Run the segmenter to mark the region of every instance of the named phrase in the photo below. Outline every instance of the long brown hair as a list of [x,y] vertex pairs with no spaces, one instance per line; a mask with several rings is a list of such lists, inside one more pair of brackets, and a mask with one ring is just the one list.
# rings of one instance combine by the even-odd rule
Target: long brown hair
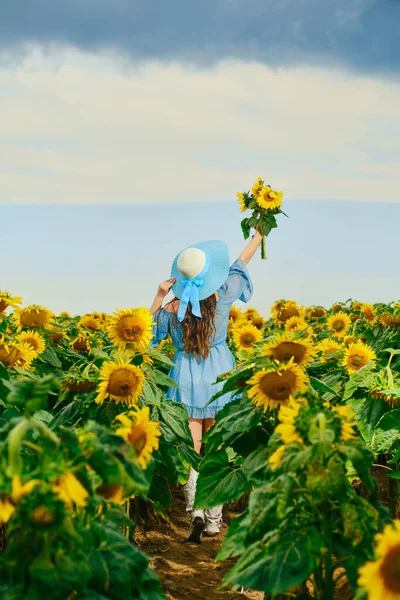
[[[190,354],[206,359],[209,355],[212,342],[215,332],[215,324],[214,319],[217,301],[217,296],[214,294],[200,301],[200,305],[202,318],[199,318],[193,315],[190,302],[188,305],[185,317],[181,324],[183,331],[183,344],[186,354]],[[167,306],[171,305],[176,309],[179,301],[174,298]],[[177,320],[177,316],[173,309],[175,319]]]

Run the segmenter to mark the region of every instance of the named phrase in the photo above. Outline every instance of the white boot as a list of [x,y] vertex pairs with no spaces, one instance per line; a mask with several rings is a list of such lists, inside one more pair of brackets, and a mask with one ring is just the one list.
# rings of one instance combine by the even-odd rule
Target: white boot
[[187,542],[200,543],[202,534],[205,526],[205,518],[204,511],[200,509],[193,509],[196,491],[196,486],[199,473],[191,468],[188,482],[183,487],[183,489],[186,501],[186,511],[190,516],[190,524],[188,534],[186,540]]
[[211,537],[216,536],[219,532],[220,526],[222,522],[222,510],[224,506],[221,505],[205,510],[205,514],[206,524],[204,530],[204,535]]

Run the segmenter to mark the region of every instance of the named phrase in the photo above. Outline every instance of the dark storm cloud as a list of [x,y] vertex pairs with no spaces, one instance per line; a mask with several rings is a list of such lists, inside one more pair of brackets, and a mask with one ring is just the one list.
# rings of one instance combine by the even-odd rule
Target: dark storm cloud
[[18,55],[25,46],[34,43],[50,47],[55,44],[69,44],[84,50],[116,49],[127,53],[134,59],[154,58],[164,60],[176,59],[202,65],[207,65],[224,58],[237,58],[258,60],[277,66],[303,63],[330,64],[340,63],[363,72],[395,72],[400,70],[400,0],[141,0],[0,0],[0,50],[9,57]]

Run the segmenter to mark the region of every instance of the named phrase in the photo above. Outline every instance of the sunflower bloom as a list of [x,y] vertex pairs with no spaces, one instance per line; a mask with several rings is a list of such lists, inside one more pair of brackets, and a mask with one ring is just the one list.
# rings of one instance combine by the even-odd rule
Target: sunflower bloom
[[135,450],[138,462],[143,469],[146,469],[148,463],[151,459],[153,450],[157,450],[159,446],[159,439],[161,435],[158,422],[152,421],[149,419],[150,410],[148,406],[140,409],[136,408],[131,410],[127,413],[118,415],[115,419],[122,423],[122,427],[117,429],[116,433],[124,438]]
[[257,204],[262,208],[272,210],[279,208],[281,206],[283,197],[283,193],[272,190],[269,186],[263,186],[256,197]]
[[243,212],[247,210],[247,207],[244,198],[244,194],[240,192],[239,191],[236,195],[238,202],[239,202],[240,212]]
[[313,320],[317,320],[322,318],[325,317],[326,313],[326,309],[322,307],[318,306],[316,307],[308,307],[306,310],[305,315],[306,319]]
[[109,361],[103,363],[100,375],[100,383],[98,387],[98,394],[95,401],[97,403],[102,404],[107,396],[108,397],[118,403],[123,403],[129,407],[135,405],[142,393],[145,381],[145,377],[141,368],[121,359],[117,359],[115,362]]
[[398,600],[400,596],[400,574],[398,566],[400,561],[400,520],[395,520],[392,524],[386,525],[382,533],[375,536],[376,547],[375,552],[376,557],[375,561],[367,561],[359,570],[359,575],[358,584],[366,589],[368,593],[368,600]]
[[20,477],[17,475],[12,478],[12,498],[16,503],[24,496],[28,494],[37,486],[41,484],[41,481],[37,479],[33,479],[29,481],[24,484],[22,484]]
[[263,181],[261,177],[258,177],[255,182],[253,186],[251,191],[254,198],[257,198],[263,186]]
[[350,375],[354,373],[367,364],[367,363],[376,359],[376,355],[373,349],[368,345],[360,341],[357,342],[352,344],[351,343],[348,349],[346,349],[344,358],[342,364],[347,370]]
[[364,303],[361,307],[361,311],[366,320],[371,324],[371,325],[376,323],[377,319],[376,313],[374,308],[372,304]]
[[21,355],[21,352],[17,344],[13,343],[5,344],[0,342],[0,362],[7,366],[11,366],[16,364]]
[[41,334],[34,330],[27,330],[29,331],[24,331],[17,336],[16,335],[16,340],[21,343],[25,343],[29,345],[37,356],[43,352],[46,347],[46,343],[45,339]]
[[341,419],[342,423],[342,427],[341,436],[343,443],[352,440],[356,435],[354,428],[354,414],[349,406],[345,405],[340,405],[332,408],[332,411],[339,415]]
[[312,329],[308,327],[307,323],[302,317],[298,316],[293,316],[286,320],[284,328],[286,332],[290,332],[294,333],[304,331],[311,333]]
[[12,307],[15,308],[20,304],[22,303],[22,298],[20,297],[13,297],[9,294],[6,292],[1,292],[0,290],[0,314],[4,313],[8,307]]
[[151,314],[147,308],[139,308],[135,309],[119,310],[110,318],[110,324],[107,329],[110,340],[118,347],[123,348],[128,344],[132,344],[136,350],[141,351],[145,350],[153,337],[152,326],[153,323]]
[[229,312],[229,320],[233,322],[234,323],[239,320],[243,319],[243,312],[237,307],[233,305],[232,305]]
[[318,353],[322,355],[321,357],[324,362],[327,362],[331,360],[335,360],[337,358],[330,356],[337,353],[343,351],[343,346],[339,343],[332,339],[327,339],[323,340],[317,344],[316,348]]
[[269,458],[268,460],[273,470],[277,468],[281,464],[282,456],[286,447],[283,443]]
[[346,313],[342,312],[337,312],[329,317],[327,322],[327,326],[334,336],[340,338],[344,337],[349,329],[351,325],[351,319]]
[[282,364],[276,369],[272,368],[259,371],[249,380],[248,384],[252,386],[247,392],[248,396],[256,406],[262,407],[264,411],[268,410],[272,410],[283,405],[288,405],[293,398],[295,393],[302,391],[306,388],[308,379],[303,370],[291,360],[286,364]]
[[280,422],[275,429],[275,432],[279,434],[283,443],[285,444],[289,444],[297,442],[301,444],[303,443],[303,439],[297,434],[295,423],[296,418],[302,406],[302,403],[291,400],[288,406],[281,406],[278,415]]
[[86,352],[91,352],[92,348],[92,343],[91,343],[89,335],[88,335],[84,333],[79,333],[75,339],[71,342],[71,346],[74,351],[79,353]]
[[68,508],[72,509],[73,505],[81,507],[85,507],[87,503],[87,499],[89,495],[88,491],[82,485],[72,472],[66,472],[52,484],[52,489],[64,503]]
[[96,489],[96,493],[103,498],[110,502],[122,505],[131,497],[125,494],[124,488],[121,486],[112,485],[108,486],[103,485]]
[[289,301],[277,301],[273,306],[271,310],[273,319],[276,325],[281,325],[286,323],[291,317],[296,317],[303,318],[303,309],[297,305],[298,304],[294,301],[287,300]]
[[262,348],[261,354],[266,357],[270,357],[279,362],[289,362],[292,358],[294,363],[303,366],[307,365],[313,358],[316,352],[314,345],[310,342],[304,339],[294,340],[292,335],[284,333],[273,340],[265,344]]
[[98,330],[101,328],[101,324],[99,319],[94,315],[88,314],[89,315],[84,315],[80,320],[78,324],[78,326],[83,327],[92,331],[93,332]]
[[18,330],[27,329],[48,328],[53,324],[54,318],[54,314],[46,308],[39,305],[31,305],[24,308],[17,308],[12,315]]
[[262,339],[262,335],[260,331],[255,326],[248,322],[243,323],[245,324],[232,328],[232,334],[233,340],[236,346],[239,351],[245,350],[252,353],[254,344],[258,342]]

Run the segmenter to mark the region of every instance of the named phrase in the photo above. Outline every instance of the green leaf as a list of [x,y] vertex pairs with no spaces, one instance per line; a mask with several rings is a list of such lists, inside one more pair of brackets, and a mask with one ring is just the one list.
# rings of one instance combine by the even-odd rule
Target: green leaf
[[312,376],[309,377],[311,386],[317,391],[321,391],[322,392],[331,394],[333,397],[337,397],[338,393],[332,388],[328,385],[319,379],[316,378]]
[[50,364],[58,369],[62,367],[62,364],[58,358],[56,353],[55,351],[51,346],[47,345],[46,348],[37,358],[38,361],[41,362]]
[[370,388],[375,380],[376,378],[376,373],[372,372],[372,369],[374,369],[374,364],[370,362],[352,375],[346,384],[344,389],[343,400],[347,400],[352,397],[355,391],[359,388]]
[[371,446],[374,451],[380,453],[387,453],[392,447],[394,443],[400,440],[400,409],[396,409],[387,413],[382,417],[377,425],[373,435]]
[[75,400],[64,407],[53,419],[50,423],[50,428],[55,428],[63,425],[67,425],[71,426],[76,423],[76,418],[79,414],[81,409],[81,401]]
[[191,446],[193,445],[193,439],[188,424],[188,415],[187,410],[183,403],[168,401],[166,401],[160,404],[159,416],[160,422],[164,425],[163,430],[169,437],[168,441],[172,443],[179,443],[182,441]]
[[154,378],[155,381],[158,385],[163,386],[168,388],[172,387],[174,388],[178,388],[179,386],[173,379],[161,371],[157,370],[158,369],[153,369],[152,371]]
[[226,451],[219,451],[219,452],[207,455],[200,464],[199,477],[197,483],[197,487],[195,503],[195,507],[200,508],[211,508],[215,506],[239,499],[250,487],[246,477],[240,469],[235,469],[230,466],[228,456]]
[[251,229],[250,228],[248,224],[249,219],[246,218],[241,221],[241,227],[244,238],[244,239],[248,239],[249,238]]
[[175,366],[172,360],[167,356],[163,353],[155,348],[154,348],[150,346],[146,349],[146,354],[147,354],[152,358],[159,362],[164,364],[169,367]]
[[162,507],[166,508],[170,508],[171,504],[171,496],[167,480],[163,478],[156,474],[154,475],[150,489],[148,493],[148,498],[153,501],[159,503]]

